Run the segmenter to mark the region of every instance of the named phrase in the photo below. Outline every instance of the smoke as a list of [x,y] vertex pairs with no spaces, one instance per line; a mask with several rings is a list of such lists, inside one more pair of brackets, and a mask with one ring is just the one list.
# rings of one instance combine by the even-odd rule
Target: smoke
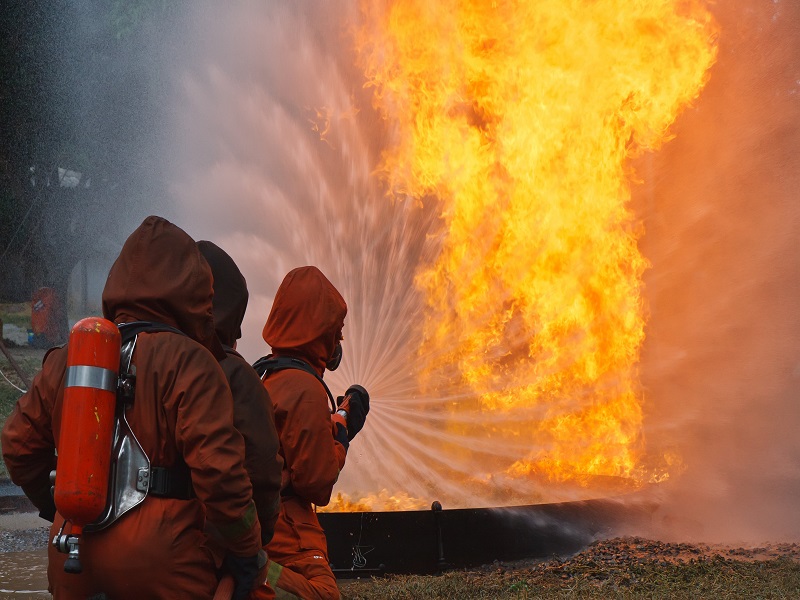
[[[675,138],[656,155],[645,157],[635,166],[644,183],[635,189],[635,205],[646,229],[640,248],[653,265],[645,277],[649,317],[640,369],[645,401],[645,436],[649,455],[679,455],[684,469],[653,491],[660,507],[649,516],[648,532],[666,538],[748,542],[800,538],[800,515],[795,508],[800,486],[800,408],[797,401],[800,376],[800,257],[795,239],[800,213],[795,197],[799,176],[800,8],[777,0],[771,3],[741,2],[712,7],[721,25],[720,57],[700,98],[674,125]],[[373,112],[362,75],[356,71],[348,27],[359,17],[354,2],[193,4],[188,33],[170,57],[172,92],[162,158],[169,176],[176,221],[197,239],[210,239],[231,253],[247,279],[252,294],[239,347],[251,361],[270,350],[259,337],[278,283],[289,269],[304,264],[317,264],[342,292],[350,307],[345,332],[346,355],[342,370],[330,378],[335,394],[354,381],[366,385],[388,410],[375,412],[375,432],[361,434],[340,484],[387,482],[415,486],[404,470],[410,461],[430,477],[454,467],[445,457],[431,457],[427,463],[410,453],[422,415],[405,410],[403,401],[416,372],[412,327],[418,303],[412,284],[415,265],[434,251],[425,235],[437,215],[409,203],[395,205],[384,198],[372,175],[387,133]]]
[[645,278],[650,313],[641,363],[641,377],[645,390],[645,431],[649,452],[674,452],[681,456],[686,471],[657,490],[662,505],[650,523],[661,536],[685,540],[757,541],[800,538],[800,513],[796,510],[800,487],[800,395],[800,255],[796,241],[800,217],[797,193],[800,176],[800,11],[796,3],[778,2],[737,4],[713,7],[721,26],[719,61],[694,108],[686,112],[673,129],[676,138],[657,155],[644,160],[638,169],[645,181],[638,191],[638,207],[647,230],[641,248],[653,264]]

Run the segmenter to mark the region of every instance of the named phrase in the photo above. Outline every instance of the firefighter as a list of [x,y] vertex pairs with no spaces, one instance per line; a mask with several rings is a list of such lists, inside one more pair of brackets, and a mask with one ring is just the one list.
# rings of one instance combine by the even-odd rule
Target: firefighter
[[328,558],[326,538],[315,513],[315,507],[329,504],[333,487],[344,464],[350,440],[363,426],[369,406],[369,395],[361,386],[353,386],[338,407],[329,408],[330,393],[322,380],[323,372],[337,368],[342,355],[342,331],[347,308],[344,299],[318,268],[309,266],[295,269],[288,273],[279,287],[263,331],[263,338],[271,346],[273,354],[267,357],[263,381],[274,405],[276,423],[284,462],[279,516],[272,541],[267,547],[269,558],[268,580],[279,598],[338,599],[340,595]]
[[[56,600],[85,599],[94,596],[121,599],[213,598],[217,586],[219,568],[225,565],[236,581],[234,598],[245,598],[253,586],[263,583],[261,533],[244,460],[244,441],[232,422],[232,396],[218,359],[226,357],[215,335],[212,314],[212,278],[210,268],[187,233],[163,218],[150,216],[129,236],[111,269],[102,295],[103,315],[115,323],[150,320],[180,331],[144,331],[137,336],[130,364],[135,368],[135,389],[125,417],[149,463],[150,485],[126,492],[144,494],[139,504],[100,530],[84,531],[80,549],[82,573],[68,573],[63,569],[67,557],[50,544],[48,551],[48,587]],[[50,495],[49,471],[55,468],[58,491],[57,459],[68,347],[51,349],[27,393],[20,398],[2,431],[2,451],[11,479],[24,490],[43,516],[52,520],[50,540],[59,535],[65,523]]]
[[274,412],[271,400],[255,370],[235,349],[238,340],[241,336],[241,327],[249,297],[246,280],[231,257],[223,250],[209,241],[198,241],[197,247],[210,266],[214,280],[213,313],[216,333],[227,356],[220,364],[229,382],[234,402],[234,424],[245,440],[245,463],[253,488],[253,496],[261,528],[262,545],[266,546],[272,538],[278,513],[282,465],[282,460],[279,454],[279,442],[274,422]]

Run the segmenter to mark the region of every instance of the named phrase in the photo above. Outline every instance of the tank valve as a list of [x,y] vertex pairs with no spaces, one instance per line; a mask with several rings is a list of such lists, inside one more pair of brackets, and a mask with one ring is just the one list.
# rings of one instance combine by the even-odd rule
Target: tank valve
[[64,565],[64,572],[72,574],[78,574],[82,572],[82,565],[79,558],[80,532],[67,534],[63,533],[66,524],[66,520],[60,530],[53,538],[52,544],[58,552],[68,554],[67,558]]

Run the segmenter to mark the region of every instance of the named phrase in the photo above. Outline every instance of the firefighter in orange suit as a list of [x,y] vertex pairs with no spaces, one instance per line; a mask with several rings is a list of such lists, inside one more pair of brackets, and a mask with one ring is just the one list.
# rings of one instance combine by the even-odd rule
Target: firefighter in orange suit
[[[227,567],[237,583],[233,598],[245,598],[254,585],[262,585],[266,568],[260,570],[261,534],[244,460],[244,441],[232,422],[232,396],[219,362],[225,355],[215,335],[212,314],[212,274],[192,239],[178,227],[160,217],[149,217],[129,236],[109,274],[103,294],[103,315],[112,322],[150,321],[165,324],[180,331],[141,332],[136,339],[131,361],[136,370],[135,394],[126,417],[153,470],[171,484],[149,490],[139,504],[101,531],[84,531],[81,548],[82,573],[64,573],[65,555],[48,545],[48,585],[55,599],[84,599],[95,596],[116,600],[135,599],[213,598],[221,566]],[[49,472],[57,466],[56,449],[59,443],[67,347],[50,350],[28,392],[21,397],[2,431],[2,451],[11,479],[21,487],[45,517],[53,521],[50,538],[58,534],[65,520],[57,513],[50,492]]]
[[328,558],[326,537],[317,519],[314,507],[329,504],[333,487],[344,464],[350,440],[363,426],[369,406],[368,393],[357,385],[358,392],[346,394],[349,403],[330,409],[328,391],[322,380],[325,370],[336,368],[341,357],[342,330],[347,309],[344,299],[318,268],[309,266],[295,269],[288,273],[277,291],[272,308],[263,330],[263,338],[271,346],[274,359],[291,358],[301,361],[309,370],[289,368],[265,374],[263,380],[273,402],[284,464],[282,482],[280,512],[273,539],[267,547],[269,558],[268,580],[279,598],[337,599],[340,595]]
[[283,462],[279,454],[279,441],[274,422],[274,412],[271,400],[254,369],[234,348],[241,335],[241,327],[249,297],[246,280],[231,257],[226,252],[210,241],[198,241],[197,247],[210,266],[214,281],[213,305],[215,330],[227,356],[220,364],[228,380],[234,400],[234,425],[243,436],[245,443],[245,463],[253,488],[253,496],[261,528],[261,540],[264,547],[271,541],[278,513],[282,466]]

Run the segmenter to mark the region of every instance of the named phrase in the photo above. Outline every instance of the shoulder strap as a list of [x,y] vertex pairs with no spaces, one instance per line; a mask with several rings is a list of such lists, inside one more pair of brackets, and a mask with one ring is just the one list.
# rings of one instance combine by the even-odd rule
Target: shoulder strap
[[275,357],[268,355],[257,360],[253,365],[260,378],[263,380],[271,374],[277,371],[288,369],[295,369],[304,371],[312,375],[321,383],[327,394],[331,405],[332,412],[335,412],[336,403],[328,386],[312,366],[303,360],[292,357]]
[[186,336],[186,334],[180,330],[169,325],[157,322],[143,321],[134,321],[125,323],[117,324],[121,334],[121,344],[124,345],[135,338],[139,333],[146,332],[146,333],[167,331]]
[[118,397],[124,406],[132,403],[135,395],[135,384],[136,374],[135,367],[132,363],[132,358],[138,334],[144,332],[159,332],[166,331],[186,335],[178,329],[163,323],[144,321],[134,321],[117,325],[121,335],[121,347],[118,392]]

